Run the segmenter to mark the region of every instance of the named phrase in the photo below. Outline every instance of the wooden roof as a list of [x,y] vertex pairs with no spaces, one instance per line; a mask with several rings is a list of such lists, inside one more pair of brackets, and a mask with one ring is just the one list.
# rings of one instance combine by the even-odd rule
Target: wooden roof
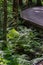
[[37,24],[39,26],[43,28],[43,7],[32,7],[34,8],[29,8],[25,10],[20,13],[21,18],[22,18],[28,21],[28,24],[30,20],[31,23]]

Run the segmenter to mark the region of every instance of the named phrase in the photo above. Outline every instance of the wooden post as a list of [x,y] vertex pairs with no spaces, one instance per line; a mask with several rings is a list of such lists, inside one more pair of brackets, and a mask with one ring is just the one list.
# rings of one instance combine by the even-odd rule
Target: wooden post
[[37,0],[37,6],[42,6],[41,1],[42,0]]
[[28,6],[29,4],[29,0],[26,0],[26,8],[30,7]]
[[29,7],[32,7],[32,0],[29,0]]

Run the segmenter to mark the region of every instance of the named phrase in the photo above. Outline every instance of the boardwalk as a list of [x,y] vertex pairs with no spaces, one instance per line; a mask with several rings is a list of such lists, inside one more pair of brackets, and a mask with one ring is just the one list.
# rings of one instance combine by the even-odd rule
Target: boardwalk
[[30,23],[35,24],[40,27],[43,28],[43,7],[32,7],[34,8],[29,8],[25,10],[20,13],[21,18],[22,18],[28,21],[28,24],[30,20]]

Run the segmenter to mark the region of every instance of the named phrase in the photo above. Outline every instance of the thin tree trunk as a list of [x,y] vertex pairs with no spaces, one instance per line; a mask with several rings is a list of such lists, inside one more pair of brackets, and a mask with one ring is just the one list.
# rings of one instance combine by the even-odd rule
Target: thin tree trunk
[[7,33],[7,0],[4,0],[4,16],[3,27],[3,39],[4,43],[3,41],[4,45],[5,46],[6,46],[7,36],[6,37]]
[[13,0],[13,15],[14,27],[16,26],[18,14],[18,2],[17,4],[18,0]]
[[19,0],[19,5],[22,6],[22,0]]

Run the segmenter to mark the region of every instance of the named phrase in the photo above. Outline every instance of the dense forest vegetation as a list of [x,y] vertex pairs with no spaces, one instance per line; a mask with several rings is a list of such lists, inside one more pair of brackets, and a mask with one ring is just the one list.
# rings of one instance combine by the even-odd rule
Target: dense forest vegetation
[[38,6],[36,7],[41,6],[43,6],[43,0],[0,0],[0,65],[37,65],[33,63],[39,61],[42,59],[43,61],[43,29],[32,27],[34,26],[28,26],[30,27],[25,26],[24,23],[25,19],[24,21],[20,16],[20,12],[25,9],[28,8],[34,7]]

